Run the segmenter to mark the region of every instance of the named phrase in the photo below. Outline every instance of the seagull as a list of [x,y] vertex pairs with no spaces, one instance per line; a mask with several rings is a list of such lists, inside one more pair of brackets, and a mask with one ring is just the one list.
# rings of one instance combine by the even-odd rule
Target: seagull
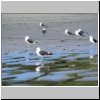
[[75,31],[75,35],[80,36],[84,36],[85,32],[87,34],[89,34],[81,29],[79,29]]
[[33,41],[29,36],[25,36],[25,42],[29,44],[37,43],[38,42]]
[[40,49],[40,47],[37,47],[36,50],[36,54],[41,57],[41,60],[43,56],[48,55],[52,55],[54,53],[50,53],[46,51]]
[[67,35],[75,35],[67,29],[65,31],[66,36]]
[[[30,47],[29,49],[30,44],[36,44],[38,42],[36,42],[31,39],[30,38],[29,36],[25,36],[25,41],[28,45],[27,46],[27,51],[29,51]],[[29,61],[29,58],[28,60],[29,56],[29,53],[27,53],[26,56],[26,61]]]
[[97,40],[92,37],[94,36],[90,36],[89,39],[90,42],[93,43],[97,43],[98,41]]
[[42,22],[40,22],[40,26],[41,28],[46,27],[48,27]]
[[42,30],[43,35],[44,34],[46,33],[46,29],[44,27]]

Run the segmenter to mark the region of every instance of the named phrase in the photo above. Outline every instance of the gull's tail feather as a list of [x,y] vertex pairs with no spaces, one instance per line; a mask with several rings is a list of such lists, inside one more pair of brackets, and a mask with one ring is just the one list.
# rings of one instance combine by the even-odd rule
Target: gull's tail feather
[[48,55],[52,55],[54,53],[48,53]]

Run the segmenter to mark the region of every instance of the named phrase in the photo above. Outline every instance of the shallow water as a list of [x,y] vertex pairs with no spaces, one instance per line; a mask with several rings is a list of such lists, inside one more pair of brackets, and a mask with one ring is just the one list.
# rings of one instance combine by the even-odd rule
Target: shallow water
[[[87,35],[78,39],[78,38],[74,36],[70,37],[65,36],[64,31],[66,27],[72,31],[73,31],[79,27],[85,30],[91,34],[96,38],[98,37],[97,32],[98,34],[97,27],[98,23],[97,22],[97,14],[50,14],[5,14],[3,15],[2,16],[2,85],[5,86],[97,86],[98,84],[98,43],[96,44],[91,44],[88,39],[89,35]],[[53,53],[53,55],[45,56],[42,61],[36,54],[35,51],[33,44],[27,47],[27,45],[24,41],[25,34],[30,36],[36,41],[37,41],[39,46],[43,49]],[[39,22],[41,21],[45,21],[48,26],[48,30],[46,34],[42,34],[41,30],[39,27]]]

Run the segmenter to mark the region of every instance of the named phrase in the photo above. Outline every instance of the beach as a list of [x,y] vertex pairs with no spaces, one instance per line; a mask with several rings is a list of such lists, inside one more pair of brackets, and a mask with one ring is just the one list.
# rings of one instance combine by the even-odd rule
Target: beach
[[[2,56],[2,85],[5,86],[97,86],[98,84],[98,43],[92,44],[89,41],[89,37],[91,34],[94,38],[98,39],[98,14],[94,14],[90,13],[91,14],[87,14],[83,13],[85,14],[2,14],[1,36]],[[42,49],[53,53],[53,55],[49,55],[44,57],[42,61],[41,61],[40,57],[36,54],[35,48],[33,44],[31,45],[27,48],[28,44],[24,41],[25,36],[30,36],[34,41],[38,42],[38,46]],[[66,29],[70,30],[74,34],[76,30],[80,28],[89,33],[84,36],[79,38],[76,37],[78,36],[68,36],[64,33]],[[42,30],[39,25],[41,21],[42,22],[43,22],[48,26],[46,34],[42,34]]]

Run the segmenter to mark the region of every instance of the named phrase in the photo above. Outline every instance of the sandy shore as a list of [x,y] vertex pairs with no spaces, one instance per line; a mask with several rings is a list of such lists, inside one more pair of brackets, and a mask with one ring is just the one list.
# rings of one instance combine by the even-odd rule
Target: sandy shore
[[[24,42],[24,38],[27,34],[28,35],[36,41],[38,41],[40,46],[46,45],[44,46],[46,47],[47,45],[60,44],[59,40],[60,41],[64,39],[70,39],[74,40],[72,41],[73,43],[72,44],[77,41],[77,38],[75,37],[70,37],[65,36],[64,32],[66,28],[70,30],[70,31],[74,33],[76,29],[78,29],[80,28],[84,30],[90,34],[82,38],[83,40],[86,39],[88,43],[88,41],[89,35],[92,34],[97,40],[98,36],[98,14],[2,14],[2,49],[5,50],[8,48],[12,50],[12,49],[16,50],[20,49],[24,49],[26,48],[26,44]],[[39,24],[41,21],[47,24],[47,26],[48,26],[46,35],[43,35],[39,26]],[[79,42],[81,42],[80,40]]]

